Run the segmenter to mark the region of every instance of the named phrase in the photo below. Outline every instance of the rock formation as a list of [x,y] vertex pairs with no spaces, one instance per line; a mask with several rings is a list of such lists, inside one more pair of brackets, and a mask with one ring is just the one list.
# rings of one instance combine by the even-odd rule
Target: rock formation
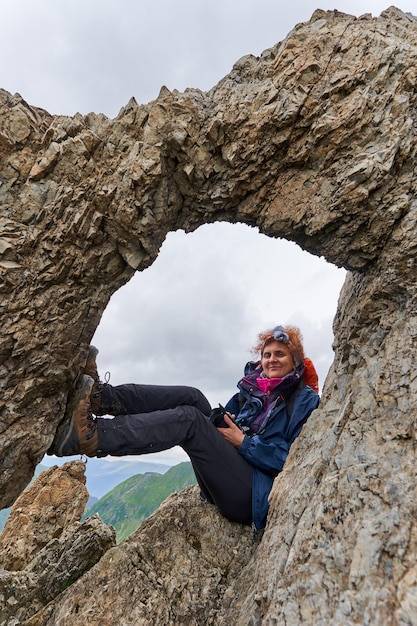
[[115,530],[105,525],[96,515],[79,524],[89,494],[85,487],[84,463],[76,461],[66,463],[60,469],[56,466],[42,473],[15,503],[0,538],[0,623],[10,625],[21,624],[36,614],[96,563],[115,543]]
[[[105,526],[96,515],[81,524],[69,524],[64,533],[57,516],[54,520],[56,533],[45,546],[42,540],[36,546],[36,534],[32,540],[32,551],[15,571],[0,570],[0,624],[9,626],[23,623],[29,626],[88,623],[97,626],[120,624],[215,624],[221,603],[230,601],[229,587],[257,548],[247,527],[230,523],[219,514],[214,506],[200,501],[198,487],[191,487],[168,498],[154,514],[130,537],[117,547],[113,547],[115,534],[113,529]],[[25,506],[37,511],[36,502],[46,495],[50,503],[63,504],[62,491],[56,489],[62,473],[56,466],[35,481],[25,499]],[[9,537],[13,534],[12,528],[17,526],[14,538],[30,538],[30,528],[22,529],[18,522],[23,510],[19,498],[12,510]],[[66,497],[78,501],[79,486],[74,480],[67,484]],[[56,485],[47,482],[51,472]],[[46,509],[44,521],[48,521],[49,515]],[[42,519],[41,509],[36,517]]]
[[[214,221],[242,222],[257,226],[266,235],[294,240],[303,248],[349,270],[335,318],[335,359],[324,386],[322,401],[292,449],[285,468],[275,482],[267,531],[248,565],[241,564],[214,611],[214,597],[207,604],[207,622],[219,624],[417,624],[417,543],[415,429],[417,378],[413,366],[417,340],[416,275],[417,20],[392,7],[376,18],[316,10],[308,23],[298,25],[285,40],[263,54],[241,58],[229,74],[207,93],[192,89],[180,93],[162,88],[157,100],[141,107],[132,99],[113,121],[102,115],[53,116],[4,91],[0,91],[0,256],[2,319],[0,362],[2,400],[0,442],[2,452],[0,490],[2,507],[10,505],[25,486],[50,443],[87,352],[88,345],[110,296],[133,275],[152,263],[166,234],[173,229],[191,230]],[[60,610],[58,597],[53,611],[72,611],[76,601],[78,622],[93,623],[86,595],[94,588],[96,607],[110,594],[131,608],[116,623],[146,623],[147,598],[165,594],[166,583],[150,575],[141,588],[128,583],[141,558],[146,530],[132,556],[129,547],[112,548],[112,564],[120,557],[118,575],[106,582],[88,573],[64,593]],[[196,624],[191,610],[180,623]],[[38,625],[60,623],[44,617]],[[164,624],[164,615],[151,622]]]

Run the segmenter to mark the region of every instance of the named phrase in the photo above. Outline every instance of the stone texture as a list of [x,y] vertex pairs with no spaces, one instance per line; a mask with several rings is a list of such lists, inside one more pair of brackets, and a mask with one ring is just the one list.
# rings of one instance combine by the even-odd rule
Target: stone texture
[[13,506],[4,528],[0,536],[0,567],[10,570],[18,570],[25,566],[38,551],[59,535],[69,526],[80,519],[84,511],[89,496],[85,486],[86,480],[84,472],[86,466],[82,461],[66,463],[60,467],[55,466],[41,473],[36,482],[26,489]]
[[0,538],[0,623],[4,626],[14,626],[23,623],[46,606],[94,565],[108,549],[115,545],[115,530],[103,523],[97,515],[80,522],[88,496],[85,486],[85,463],[73,460],[60,467],[55,466],[43,472],[15,503]]
[[[96,516],[87,519],[81,524],[71,516],[66,519],[67,526],[63,529],[61,516],[50,517],[52,507],[62,508],[62,490],[56,489],[60,478],[65,485],[66,475],[71,471],[80,481],[85,465],[74,461],[61,468],[52,468],[53,480],[46,481],[52,471],[43,472],[15,504],[7,530],[7,542],[3,567],[0,571],[0,622],[2,626],[64,624],[86,623],[100,625],[119,623],[140,623],[180,624],[216,623],[221,603],[230,600],[229,587],[256,550],[250,530],[244,526],[230,523],[221,516],[213,505],[201,502],[198,488],[194,486],[168,498],[152,516],[127,540],[115,548],[115,532]],[[51,528],[51,539],[45,544],[45,536],[33,536],[35,524],[19,524],[16,509],[22,512],[23,504],[26,511],[36,511],[37,527],[42,531],[42,513],[45,527]],[[80,484],[73,480],[66,487],[67,499],[77,499]],[[19,544],[27,542],[31,545],[23,559]],[[41,498],[48,501],[49,506],[35,510]],[[16,559],[11,559],[14,539],[16,546]],[[7,565],[7,560],[13,564],[13,572]],[[19,567],[15,566],[20,555]]]
[[[152,264],[168,231],[181,228],[189,232],[202,224],[221,220],[256,225],[266,235],[294,240],[303,248],[349,270],[340,298],[335,323],[334,362],[324,385],[322,404],[302,433],[274,487],[267,530],[251,561],[228,580],[227,602],[221,592],[215,614],[212,602],[198,609],[219,624],[416,624],[416,412],[417,378],[414,367],[417,338],[416,293],[416,247],[417,19],[392,7],[376,18],[316,10],[310,21],[296,26],[286,39],[258,57],[242,57],[227,76],[206,94],[193,88],[180,93],[162,88],[157,100],[140,107],[132,99],[113,121],[102,115],[53,116],[24,102],[19,96],[0,91],[0,237],[1,309],[0,386],[2,398],[0,444],[2,451],[0,491],[2,506],[10,505],[30,479],[35,466],[49,446],[85,357],[88,345],[110,296],[134,274]],[[113,595],[114,623],[161,623],[180,614],[183,623],[192,624],[201,588],[176,603],[153,571],[139,569],[140,557],[129,557],[124,544],[111,553],[120,565],[117,576],[97,586],[87,573],[88,591],[95,589],[94,611]],[[50,621],[71,611],[71,593],[77,600],[79,622],[91,623],[93,616],[79,581],[50,610]],[[171,556],[171,574],[174,580],[181,542],[167,555],[161,538],[158,567]],[[147,576],[144,596],[136,579]],[[121,615],[122,598],[131,609]],[[163,607],[154,601],[159,592]]]
[[78,624],[88,616],[89,624],[99,626],[110,624],[163,624],[167,626],[179,624],[216,624],[218,611],[222,603],[230,601],[229,587],[256,548],[249,528],[239,525],[231,524],[221,517],[214,506],[200,501],[198,488],[193,486],[167,499],[155,513],[139,527],[138,531],[114,549],[108,551],[96,566],[87,573],[56,601],[53,612],[49,608],[45,621],[43,612],[33,619],[33,624],[40,626],[51,626],[63,622],[69,626]]

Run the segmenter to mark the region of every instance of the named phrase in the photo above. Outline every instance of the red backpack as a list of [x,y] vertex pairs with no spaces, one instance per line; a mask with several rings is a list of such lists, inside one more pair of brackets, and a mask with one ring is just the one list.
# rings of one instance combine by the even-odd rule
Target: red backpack
[[305,357],[304,364],[304,374],[303,376],[305,384],[313,389],[317,394],[319,391],[319,385],[318,376],[316,370],[312,361],[307,357]]

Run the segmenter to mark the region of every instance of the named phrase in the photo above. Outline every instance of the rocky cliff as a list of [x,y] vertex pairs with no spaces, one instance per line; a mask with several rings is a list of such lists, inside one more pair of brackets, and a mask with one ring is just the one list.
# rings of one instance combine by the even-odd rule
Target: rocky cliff
[[[298,25],[285,40],[258,57],[242,57],[229,74],[207,93],[192,89],[179,93],[162,88],[158,99],[142,107],[132,99],[113,121],[102,115],[53,116],[24,102],[19,96],[0,91],[0,249],[2,340],[0,349],[1,393],[1,504],[8,507],[26,485],[51,441],[88,350],[88,345],[110,296],[134,274],[152,263],[167,232],[221,220],[256,225],[266,235],[294,240],[303,248],[349,270],[335,318],[335,359],[324,386],[321,408],[309,420],[274,485],[267,530],[253,554],[240,529],[226,523],[191,496],[179,511],[175,498],[128,542],[110,550],[87,573],[37,613],[28,624],[287,624],[417,624],[416,406],[417,382],[414,366],[417,339],[416,274],[417,20],[391,7],[377,18],[316,10],[308,23]],[[215,525],[217,552],[225,552],[225,562],[215,562],[205,519]],[[24,561],[17,573],[5,568],[4,576],[28,576]],[[213,585],[213,567],[224,584]],[[159,550],[152,552],[147,533]]]

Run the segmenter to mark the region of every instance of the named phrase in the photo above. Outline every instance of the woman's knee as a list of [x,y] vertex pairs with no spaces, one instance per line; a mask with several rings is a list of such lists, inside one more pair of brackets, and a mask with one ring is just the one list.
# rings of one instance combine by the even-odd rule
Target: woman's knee
[[204,394],[198,389],[197,388],[193,388],[196,395],[196,403],[195,405],[204,415],[209,416],[211,412],[211,406]]
[[211,412],[211,407],[206,397],[198,388],[189,386],[182,387],[177,387],[178,395],[179,405],[184,405],[196,408],[197,409],[206,416],[209,416]]

